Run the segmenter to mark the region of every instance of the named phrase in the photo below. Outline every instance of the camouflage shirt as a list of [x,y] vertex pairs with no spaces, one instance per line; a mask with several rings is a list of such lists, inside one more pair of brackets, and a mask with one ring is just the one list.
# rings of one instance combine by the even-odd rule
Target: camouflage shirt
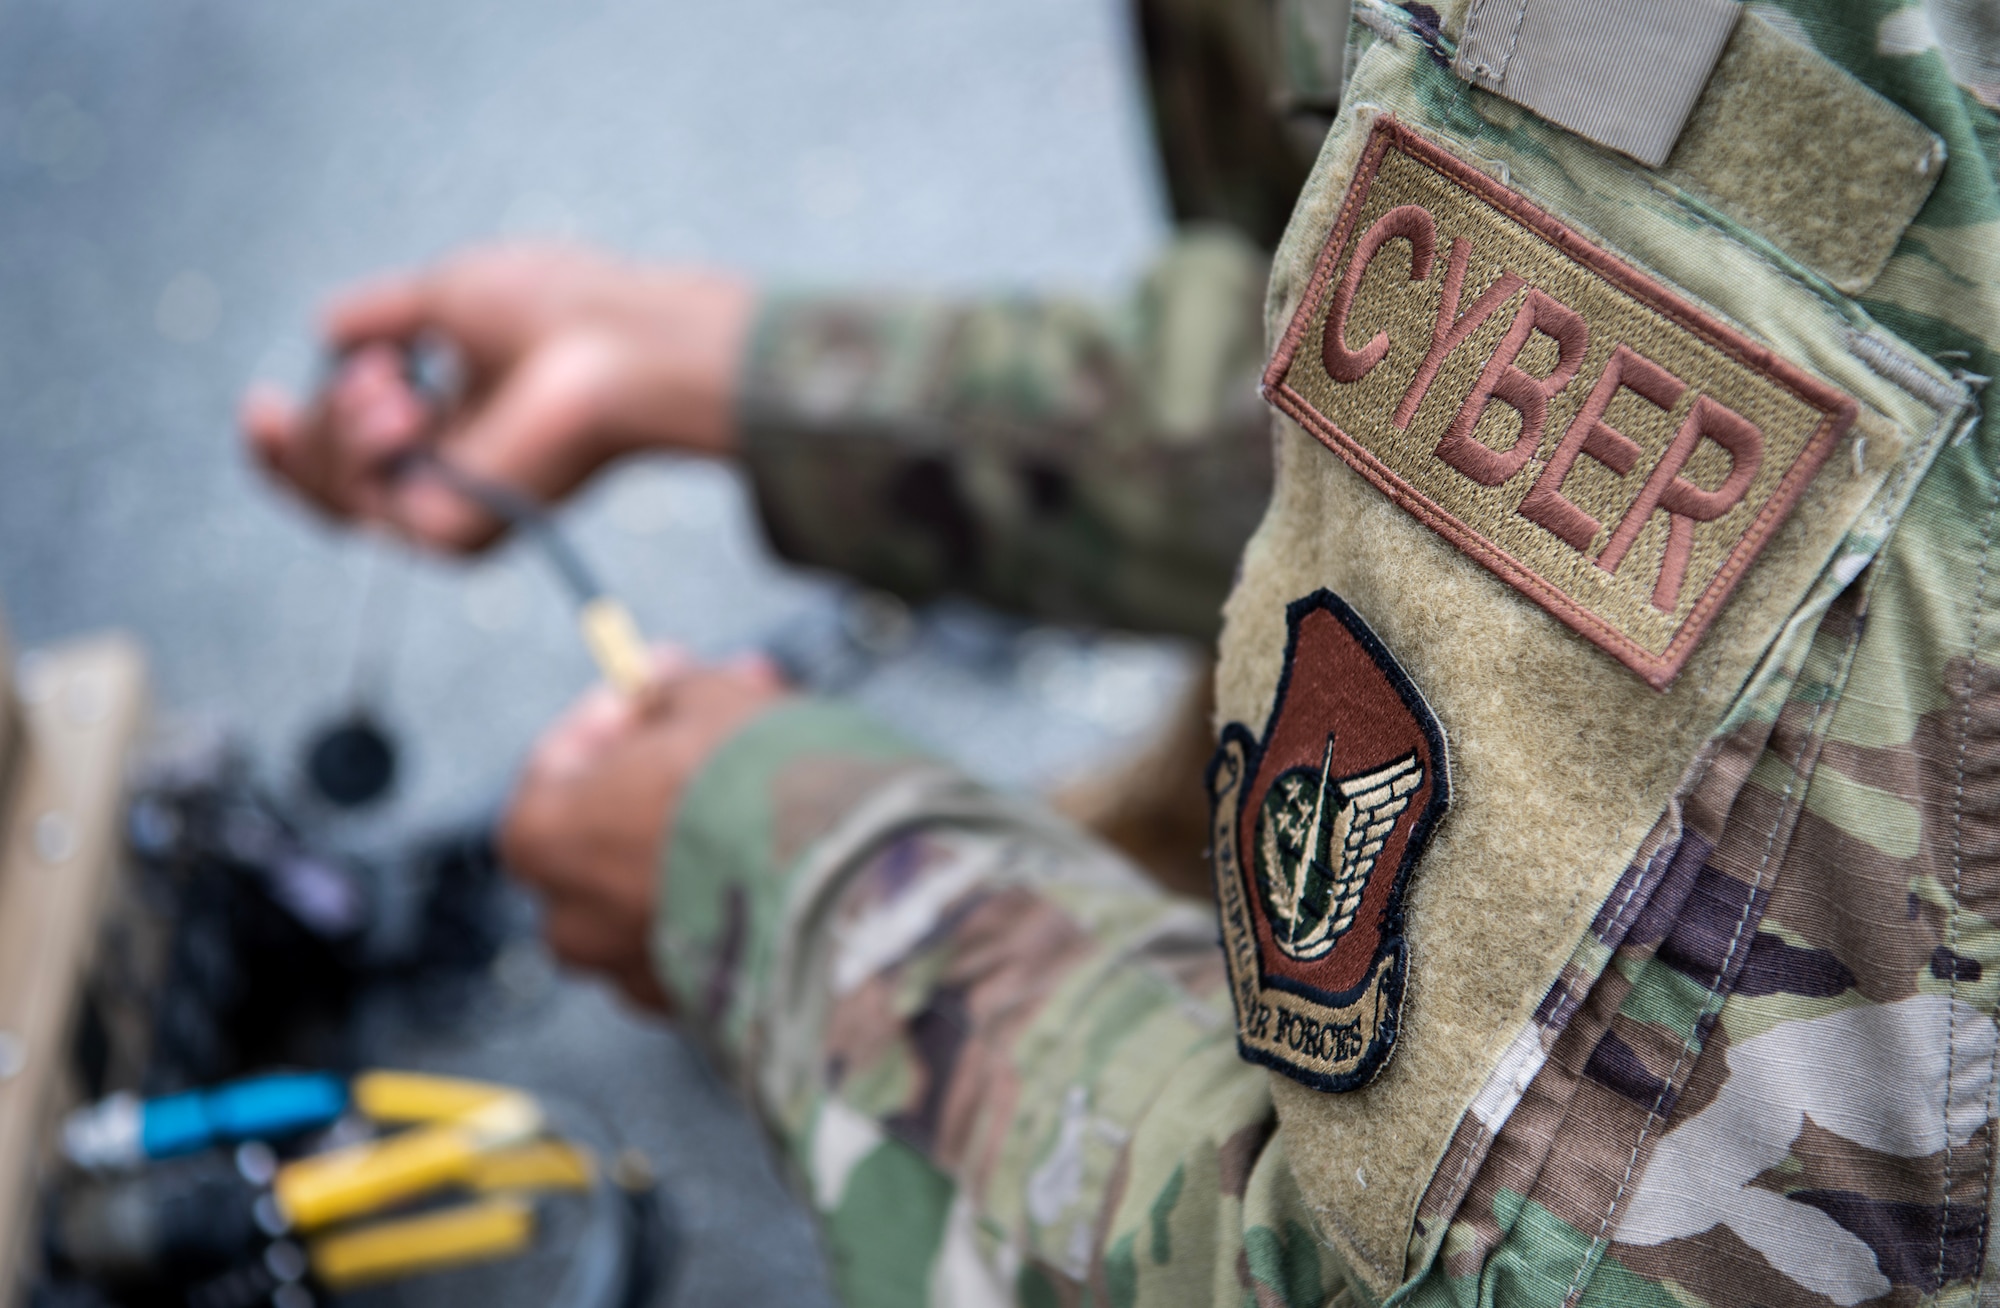
[[[1774,635],[1742,653],[1745,671],[1697,658],[1635,753],[1670,765],[1628,791],[1590,786],[1625,763],[1529,754],[1522,775],[1572,775],[1624,870],[1592,883],[1559,852],[1538,863],[1479,824],[1481,768],[1525,739],[1481,737],[1468,688],[1427,662],[1430,648],[1464,650],[1428,598],[1450,591],[1506,617],[1475,640],[1574,660],[1609,659],[1487,574],[1396,543],[1402,512],[1287,419],[1280,427],[1277,501],[1247,553],[1224,644],[1222,712],[1255,725],[1277,674],[1258,577],[1338,575],[1439,707],[1467,798],[1445,821],[1408,913],[1415,988],[1397,1060],[1367,1088],[1326,1094],[1246,1062],[1213,907],[1169,899],[1054,818],[973,785],[844,707],[798,702],[756,721],[714,759],[685,798],[665,851],[656,955],[669,982],[771,1119],[823,1224],[836,1281],[851,1304],[1857,1304],[1984,1299],[2000,1111],[2000,634],[1988,570],[2000,500],[2000,428],[1977,394],[2000,361],[2000,66],[1991,10],[1962,0],[1795,0],[1755,7],[1759,22],[1839,68],[1943,139],[1946,162],[1927,201],[1865,278],[1832,274],[1806,234],[1673,170],[1650,176],[1464,83],[1449,68],[1467,13],[1360,0],[1350,94],[1277,261],[1268,327],[1280,331],[1375,119],[1392,117],[1578,229],[1593,232],[1862,398],[1858,425],[1834,455],[1797,531],[1832,543],[1795,589],[1762,564],[1723,617],[1775,605]],[[1168,255],[1200,270],[1154,282],[1134,315],[1047,304],[780,302],[764,325],[751,388],[751,464],[777,540],[796,555],[916,592],[955,585],[1046,613],[1203,631],[1256,516],[1251,429],[1216,378],[1256,373],[1264,347],[1239,298],[1253,259],[1237,238],[1203,234]],[[1168,365],[1177,303],[1232,325],[1199,386]],[[1549,887],[1532,923],[1479,918],[1501,890],[1447,878],[1451,859]],[[1313,552],[1335,528],[1301,511],[1310,474],[1362,506],[1337,559]],[[1554,979],[1520,991],[1509,949],[1532,928],[1559,945]],[[1453,1064],[1439,1050],[1449,996],[1524,1016],[1463,1029]],[[1254,186],[1206,215],[1255,226]],[[1542,820],[1540,848],[1572,851],[1583,834]],[[1805,319],[1837,323],[1835,354],[1812,352]],[[1476,951],[1447,922],[1458,904],[1491,943]],[[1495,712],[1538,711],[1526,673]]]

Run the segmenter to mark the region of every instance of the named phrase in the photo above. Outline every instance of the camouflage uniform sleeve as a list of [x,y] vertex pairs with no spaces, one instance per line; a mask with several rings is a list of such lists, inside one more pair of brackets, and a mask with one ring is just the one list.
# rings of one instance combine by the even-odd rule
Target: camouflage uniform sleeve
[[746,461],[772,544],[793,561],[837,570],[915,600],[956,592],[1039,617],[1212,638],[1238,555],[1263,509],[1270,483],[1269,425],[1257,398],[1265,260],[1244,238],[1215,227],[1182,235],[1156,263],[1128,302],[1108,307],[1049,297],[960,301],[777,294],[767,302],[754,336],[741,410]]
[[1264,1074],[1237,1058],[1212,910],[1167,896],[1055,818],[977,787],[844,706],[803,700],[758,719],[722,750],[691,786],[668,844],[656,953],[662,975],[776,1128],[801,1189],[819,1213],[835,1283],[852,1304],[1323,1304],[1341,1293],[1335,1262],[1316,1240],[1278,1138]]

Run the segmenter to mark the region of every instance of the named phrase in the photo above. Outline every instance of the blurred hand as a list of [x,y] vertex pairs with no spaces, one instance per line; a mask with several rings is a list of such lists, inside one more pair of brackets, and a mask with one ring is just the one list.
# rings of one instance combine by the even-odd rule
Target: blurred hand
[[604,973],[640,1005],[668,1012],[671,1002],[652,969],[648,941],[657,901],[660,853],[685,789],[713,754],[743,725],[789,693],[774,668],[760,657],[719,666],[694,666],[671,652],[661,652],[651,695],[630,701],[601,686],[587,694],[544,734],[530,755],[501,826],[501,854],[513,874],[544,898],[544,931],[553,954],[570,965]]
[[[755,305],[751,287],[727,275],[708,271],[640,268],[561,246],[478,249],[425,271],[354,288],[335,299],[324,317],[327,343],[347,359],[325,394],[302,403],[270,387],[254,387],[243,400],[240,420],[252,453],[272,473],[333,517],[384,524],[421,544],[453,552],[480,549],[498,535],[502,525],[456,490],[403,457],[428,440],[461,470],[549,503],[569,493],[605,463],[646,448],[719,456],[733,453],[735,384]],[[425,334],[441,335],[455,347],[464,366],[463,401],[439,423],[405,381],[396,345]]]

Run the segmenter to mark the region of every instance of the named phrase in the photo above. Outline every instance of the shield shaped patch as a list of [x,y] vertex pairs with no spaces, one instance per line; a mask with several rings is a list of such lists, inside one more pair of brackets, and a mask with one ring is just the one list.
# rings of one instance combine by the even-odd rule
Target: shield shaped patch
[[1212,861],[1242,1054],[1317,1089],[1342,1092],[1368,1083],[1384,1065],[1395,1043],[1408,962],[1403,899],[1414,866],[1449,801],[1449,767],[1443,731],[1415,686],[1366,623],[1340,598],[1323,589],[1289,605],[1287,653],[1275,703],[1261,740],[1235,722],[1224,728],[1208,777],[1212,808]]

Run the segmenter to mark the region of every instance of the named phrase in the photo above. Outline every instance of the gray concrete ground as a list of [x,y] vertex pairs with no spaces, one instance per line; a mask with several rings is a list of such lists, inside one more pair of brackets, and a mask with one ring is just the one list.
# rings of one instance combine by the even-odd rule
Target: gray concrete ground
[[[384,705],[410,745],[408,785],[371,830],[378,839],[494,801],[533,732],[590,678],[551,581],[516,548],[466,568],[416,560],[317,527],[261,485],[240,459],[230,421],[237,391],[254,374],[298,383],[311,375],[313,306],[344,279],[498,235],[562,235],[649,257],[720,260],[769,278],[1110,290],[1135,269],[1162,229],[1120,7],[1109,0],[852,0],[842,6],[768,0],[665,4],[626,0],[357,0],[318,6],[196,0],[12,0],[0,8],[0,585],[16,642],[31,645],[110,625],[134,631],[152,654],[163,710],[230,723],[274,770],[346,692],[362,627],[389,664]],[[495,1043],[472,1031],[433,1061],[591,1083],[657,1159],[695,1227],[682,1303],[823,1302],[807,1224],[754,1153],[755,1132],[672,1036],[630,1019],[590,991],[568,985]],[[1153,646],[1042,635],[1022,660],[969,661],[936,640],[867,682],[864,699],[1002,784],[1033,785],[1128,741],[1184,673],[1182,656]],[[618,473],[573,512],[580,542],[653,633],[725,652],[829,601],[824,584],[781,570],[765,553],[733,475],[662,463]],[[361,619],[369,570],[380,572],[376,612],[402,609],[402,622]]]

